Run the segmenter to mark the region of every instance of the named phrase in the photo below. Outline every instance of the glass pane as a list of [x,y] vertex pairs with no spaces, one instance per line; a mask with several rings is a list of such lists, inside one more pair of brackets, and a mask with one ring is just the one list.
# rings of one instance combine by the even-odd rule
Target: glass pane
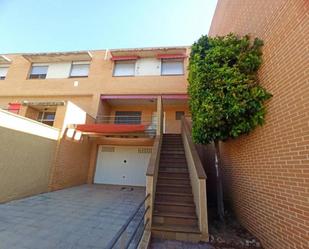
[[116,63],[115,61],[114,76],[134,76],[135,74],[135,61],[117,61]]
[[43,112],[39,112],[38,116],[38,120],[42,120],[43,118]]
[[43,119],[46,120],[54,120],[55,116],[55,113],[53,112],[47,112],[45,114],[44,112],[44,116]]
[[183,70],[183,61],[175,60],[163,60],[162,62],[162,66],[161,71],[162,69],[162,75],[180,75],[184,73]]
[[31,74],[47,74],[48,66],[32,66]]
[[89,70],[89,64],[73,64],[72,67],[70,76],[76,77],[77,76],[88,76]]
[[176,111],[176,120],[181,120],[182,116],[184,116],[184,111]]
[[117,124],[140,124],[141,122],[141,112],[129,111],[116,111],[116,115],[114,123]]

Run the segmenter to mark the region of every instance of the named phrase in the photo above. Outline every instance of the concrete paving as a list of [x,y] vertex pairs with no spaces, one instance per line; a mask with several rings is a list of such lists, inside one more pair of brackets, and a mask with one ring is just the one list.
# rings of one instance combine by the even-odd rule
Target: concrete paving
[[96,185],[84,185],[63,190],[38,195],[31,197],[9,202],[5,204],[0,204],[0,249],[100,249],[104,248],[121,227],[143,199],[145,195],[145,188],[134,188],[133,192],[128,189],[123,190],[118,186]]

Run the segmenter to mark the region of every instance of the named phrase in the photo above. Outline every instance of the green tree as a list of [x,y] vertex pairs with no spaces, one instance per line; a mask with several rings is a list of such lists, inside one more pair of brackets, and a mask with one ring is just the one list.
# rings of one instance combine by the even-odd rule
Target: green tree
[[219,146],[219,141],[224,141],[231,138],[235,138],[243,134],[247,134],[256,127],[264,123],[265,112],[264,102],[272,96],[259,83],[257,77],[257,72],[262,62],[261,55],[262,57],[261,48],[263,44],[262,40],[255,38],[252,42],[249,36],[239,37],[233,34],[221,37],[213,37],[202,36],[198,41],[193,44],[190,57],[189,68],[189,83],[188,90],[190,97],[190,107],[192,115],[192,136],[195,143],[202,144],[214,143],[216,151],[217,189],[217,198],[218,214],[221,220],[224,220],[224,210],[222,184],[220,168],[221,164]]

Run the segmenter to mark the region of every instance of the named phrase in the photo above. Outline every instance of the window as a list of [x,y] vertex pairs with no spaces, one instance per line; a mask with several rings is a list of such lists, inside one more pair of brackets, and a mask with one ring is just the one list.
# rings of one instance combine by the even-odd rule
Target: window
[[183,59],[162,59],[161,68],[161,75],[183,75],[184,73],[183,63]]
[[3,67],[0,67],[0,80],[4,80],[5,79],[7,74],[8,68],[7,66]]
[[141,112],[139,111],[116,111],[114,124],[141,124]]
[[124,61],[115,61],[113,76],[134,76],[135,74],[135,60],[128,60]]
[[39,66],[33,65],[31,69],[31,72],[29,76],[29,79],[45,79],[47,74],[48,68],[48,66]]
[[70,75],[70,77],[88,77],[89,69],[89,63],[87,62],[73,62],[72,65]]
[[176,120],[181,120],[182,116],[184,116],[184,111],[176,111]]
[[49,112],[41,111],[43,112],[39,112],[38,118],[37,121],[41,122],[48,125],[53,126],[55,117],[55,112]]

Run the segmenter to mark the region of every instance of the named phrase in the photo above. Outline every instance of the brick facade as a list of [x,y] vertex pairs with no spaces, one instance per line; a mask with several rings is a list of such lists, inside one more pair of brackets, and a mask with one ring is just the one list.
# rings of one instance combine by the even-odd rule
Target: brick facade
[[68,140],[64,138],[60,140],[59,139],[58,143],[55,156],[55,160],[52,167],[51,175],[49,185],[49,190],[53,191],[87,183],[91,147],[91,143],[85,139],[85,141],[79,142]]
[[224,158],[224,174],[225,194],[230,201],[241,223],[261,240],[265,248],[274,249],[302,249],[309,248],[309,80],[308,76],[309,60],[308,56],[309,46],[308,42],[309,34],[309,2],[305,0],[277,0],[273,1],[263,0],[258,1],[240,0],[219,0],[210,31],[209,36],[222,35],[232,32],[242,35],[249,33],[264,40],[263,57],[263,63],[259,72],[260,83],[273,94],[273,98],[266,104],[268,112],[265,125],[257,129],[249,135],[223,143],[221,147]]

